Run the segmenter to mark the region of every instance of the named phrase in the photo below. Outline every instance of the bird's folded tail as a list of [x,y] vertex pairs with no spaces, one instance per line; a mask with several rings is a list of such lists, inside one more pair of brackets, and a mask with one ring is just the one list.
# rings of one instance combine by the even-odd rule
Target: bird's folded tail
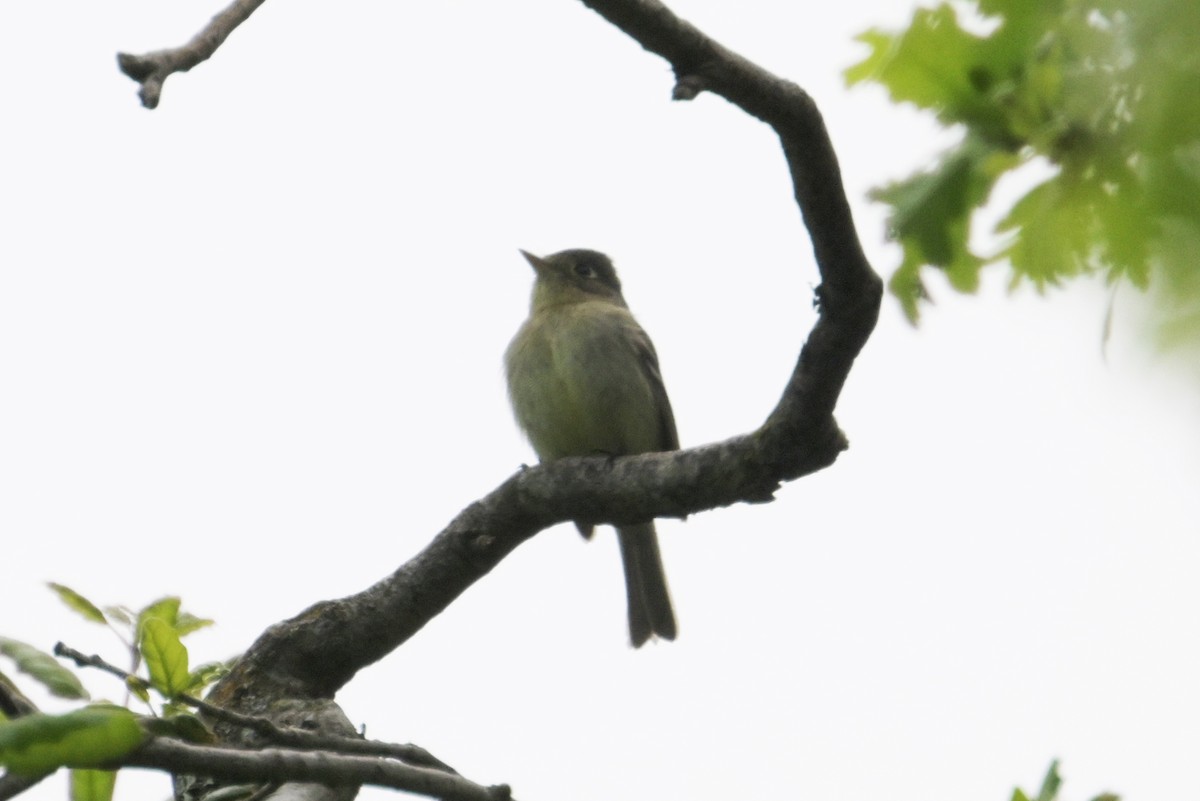
[[668,640],[674,640],[676,636],[676,624],[663,567],[654,522],[622,527],[617,529],[626,582],[630,638],[634,647],[641,647],[652,635]]

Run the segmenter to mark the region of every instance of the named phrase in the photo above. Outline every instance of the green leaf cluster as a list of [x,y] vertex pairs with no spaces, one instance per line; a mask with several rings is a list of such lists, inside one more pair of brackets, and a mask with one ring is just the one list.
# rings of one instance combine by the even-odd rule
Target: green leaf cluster
[[[943,125],[962,129],[962,139],[930,169],[875,190],[872,197],[891,205],[890,228],[904,255],[889,284],[911,320],[916,321],[925,292],[921,271],[930,266],[944,270],[955,289],[973,291],[984,265],[1007,261],[1013,285],[1026,281],[1041,289],[1085,273],[1145,288],[1156,280],[1164,329],[1200,335],[1200,274],[1193,256],[1200,241],[1200,4],[1195,0],[978,0],[917,10],[908,29],[895,34],[872,29],[858,38],[871,48],[868,57],[845,72],[849,84],[871,80],[884,85],[895,102],[907,102],[932,112]],[[995,228],[1002,244],[983,254],[972,243],[972,220],[1002,176],[1034,161],[1051,165],[1053,174],[1014,203]],[[956,7],[977,18],[965,27]]]
[[60,584],[50,583],[50,587],[68,607],[88,621],[109,626],[116,632],[129,651],[133,673],[144,663],[148,676],[147,680],[134,676],[126,681],[126,689],[148,704],[150,697],[148,689],[152,688],[169,701],[163,708],[164,714],[172,714],[183,709],[170,700],[182,694],[197,695],[226,672],[223,665],[212,663],[189,670],[189,656],[181,638],[212,624],[210,619],[201,618],[181,609],[181,599],[171,596],[155,601],[136,611],[124,606],[109,606],[102,609],[72,589]]
[[[1059,773],[1059,763],[1056,759],[1050,766],[1039,791],[1036,795],[1030,796],[1019,788],[1015,788],[1010,801],[1057,801],[1059,791],[1062,784],[1062,779]],[[1095,797],[1092,801],[1120,801],[1118,796],[1107,793]]]
[[[48,585],[66,606],[90,623],[105,625],[118,635],[127,653],[130,675],[125,684],[127,691],[149,705],[152,689],[164,698],[160,718],[139,718],[125,708],[105,704],[81,708],[62,715],[39,714],[9,679],[0,673],[5,698],[13,702],[11,710],[0,707],[0,766],[15,773],[39,775],[71,767],[71,798],[77,801],[108,801],[112,798],[116,774],[103,768],[120,760],[143,742],[148,733],[210,743],[213,736],[180,699],[181,695],[198,696],[228,670],[224,664],[205,664],[192,669],[182,638],[213,623],[182,610],[179,597],[166,597],[137,610],[119,606],[100,607],[76,591],[59,583]],[[89,697],[75,674],[52,656],[25,643],[0,637],[0,654],[12,660],[17,669],[57,696],[75,700]],[[144,665],[145,679],[135,673]]]

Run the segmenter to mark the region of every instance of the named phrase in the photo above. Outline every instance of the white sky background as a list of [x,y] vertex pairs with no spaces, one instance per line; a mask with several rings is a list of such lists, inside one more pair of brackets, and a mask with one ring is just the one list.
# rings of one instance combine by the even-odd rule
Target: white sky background
[[[772,132],[714,96],[672,104],[670,69],[576,2],[269,3],[207,64],[168,81],[160,109],[143,111],[113,57],[182,43],[219,7],[219,3],[18,3],[0,11],[4,117],[0,166],[0,633],[49,649],[57,639],[116,657],[115,640],[69,614],[42,585],[56,579],[103,603],[142,604],[169,592],[219,625],[188,640],[197,663],[241,652],[266,625],[380,579],[418,550],[460,510],[533,457],[511,422],[500,371],[501,352],[525,314],[532,274],[517,252],[593,246],[614,256],[633,309],[656,341],[685,447],[753,429],[775,403],[810,326],[815,267]],[[854,446],[829,470],[785,487],[771,506],[735,508],[659,524],[682,633],[675,644],[627,648],[620,567],[611,534],[585,546],[566,525],[528,542],[402,649],[361,674],[338,699],[373,738],[418,742],[480,783],[510,782],[521,800],[794,798],[1006,801],[1015,782],[1034,790],[1052,757],[1062,757],[1067,800],[1112,790],[1132,799],[1197,798],[1200,725],[1199,583],[1200,456],[1194,385],[1144,353],[1128,291],[1120,297],[1108,362],[1100,357],[1105,290],[1084,284],[1042,300],[1027,290],[1008,297],[997,275],[979,298],[956,297],[935,280],[937,303],[918,330],[906,325],[892,299],[845,389],[838,417]],[[925,163],[948,138],[874,89],[846,92],[839,73],[863,53],[854,32],[906,22],[910,4],[870,0],[822,4],[676,0],[673,9],[737,51],[809,89],[834,136],[862,238],[876,268],[887,273],[899,259],[865,190]],[[125,774],[117,797],[158,801],[170,793],[162,775]],[[66,797],[59,777],[27,795],[36,800]],[[118,686],[90,676],[96,695],[119,698]]]

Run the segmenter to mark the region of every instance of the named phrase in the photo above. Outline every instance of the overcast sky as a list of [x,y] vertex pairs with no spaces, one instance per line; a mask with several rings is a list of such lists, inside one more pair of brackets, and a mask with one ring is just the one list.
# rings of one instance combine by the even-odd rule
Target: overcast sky
[[[243,651],[263,628],[318,601],[355,592],[393,571],[466,506],[534,457],[511,421],[499,363],[526,310],[532,272],[517,252],[591,246],[614,257],[631,306],[656,343],[685,447],[751,431],[776,402],[811,323],[815,267],[773,133],[716,97],[672,104],[670,69],[576,2],[267,3],[210,62],[167,82],[160,109],[144,111],[113,58],[187,40],[220,5],[120,0],[108,3],[21,3],[0,10],[0,69],[5,109],[0,166],[0,503],[0,633],[49,649],[57,639],[119,659],[115,639],[69,614],[42,584],[59,580],[101,603],[143,604],[169,592],[219,625],[188,640],[196,663]],[[677,643],[629,649],[616,539],[604,532],[587,545],[566,525],[536,536],[399,651],[361,674],[338,699],[370,737],[421,744],[477,782],[510,783],[522,801],[763,798],[1007,801],[1015,782],[1034,790],[1052,758],[1062,758],[1067,800],[1111,790],[1132,799],[1196,798],[1200,792],[1200,651],[1197,647],[1200,445],[1195,386],[1141,344],[1133,293],[1118,293],[1107,359],[1101,348],[1107,289],[1087,283],[1041,298],[991,275],[979,297],[954,296],[937,278],[922,327],[910,328],[891,299],[844,392],[837,417],[853,446],[831,469],[782,488],[776,501],[659,523],[681,633]],[[679,0],[672,7],[721,41],[814,94],[833,135],[865,249],[883,274],[898,262],[867,188],[927,164],[950,135],[870,89],[844,90],[840,71],[865,53],[853,33],[906,21],[909,3],[863,0],[826,4]],[[161,774],[127,775],[118,782],[119,799],[161,801],[170,791]],[[37,801],[65,797],[61,776],[28,795]],[[90,675],[94,694],[119,700],[120,687]]]

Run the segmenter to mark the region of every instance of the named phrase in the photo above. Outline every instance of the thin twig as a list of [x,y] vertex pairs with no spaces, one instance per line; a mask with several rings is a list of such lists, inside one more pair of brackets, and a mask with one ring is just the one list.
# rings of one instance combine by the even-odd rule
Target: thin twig
[[168,738],[151,738],[132,754],[121,761],[122,766],[153,768],[229,781],[317,782],[331,786],[358,785],[366,784],[403,790],[447,801],[510,801],[512,794],[508,785],[483,786],[455,774],[362,756],[270,749],[255,751],[195,745]]
[[[334,752],[340,754],[391,758],[415,766],[455,774],[455,770],[419,746],[320,734],[299,729],[281,727],[269,719],[243,714],[214,705],[184,693],[180,693],[169,700],[185,704],[212,718],[253,731],[271,743],[305,750]],[[115,676],[126,682],[136,682],[148,690],[151,686],[145,679],[131,674],[95,655],[86,655],[58,641],[53,650],[54,655],[72,660],[78,667],[93,667]]]

